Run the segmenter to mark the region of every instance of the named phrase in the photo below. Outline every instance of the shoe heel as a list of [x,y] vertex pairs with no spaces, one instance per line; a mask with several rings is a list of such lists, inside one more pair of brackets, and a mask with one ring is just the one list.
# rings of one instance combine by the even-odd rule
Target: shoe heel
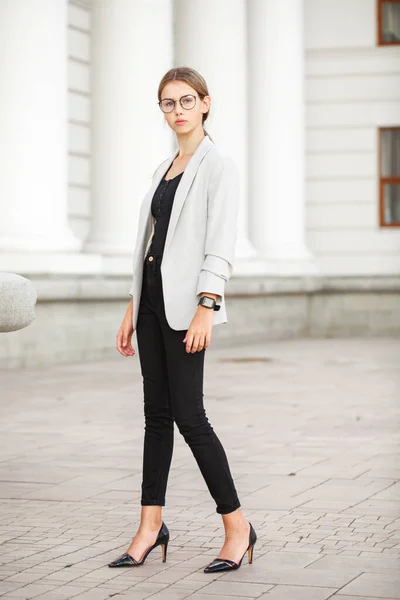
[[162,562],[166,562],[167,550],[168,542],[161,544],[162,552]]
[[248,563],[251,564],[253,560],[253,556],[254,546],[257,540],[257,535],[251,523],[250,524],[249,547],[248,550]]

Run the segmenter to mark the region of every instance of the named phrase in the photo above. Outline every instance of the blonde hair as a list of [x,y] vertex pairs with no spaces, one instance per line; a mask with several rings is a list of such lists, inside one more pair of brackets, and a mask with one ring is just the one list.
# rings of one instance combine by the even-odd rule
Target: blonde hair
[[[177,80],[185,82],[193,88],[197,93],[201,100],[203,100],[205,96],[209,96],[208,88],[204,78],[194,69],[187,67],[177,67],[169,70],[163,77],[160,82],[157,93],[158,99],[160,102],[163,89],[168,82]],[[204,133],[214,142],[209,134],[204,127],[204,123],[207,119],[209,115],[209,110],[205,113],[203,113],[202,121]]]

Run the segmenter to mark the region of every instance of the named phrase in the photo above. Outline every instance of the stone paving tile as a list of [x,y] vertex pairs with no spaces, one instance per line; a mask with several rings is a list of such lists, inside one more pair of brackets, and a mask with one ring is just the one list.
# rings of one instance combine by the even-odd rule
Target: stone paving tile
[[[17,592],[22,589],[22,584],[19,582],[15,582],[7,580],[8,581],[1,581],[0,584],[0,595],[6,594],[6,593],[10,595],[17,590]],[[49,586],[52,587],[54,586]]]
[[400,599],[400,573],[398,570],[397,574],[393,574],[385,573],[384,577],[376,573],[362,573],[354,580],[346,585],[339,591],[337,593],[338,599],[341,594],[346,595],[372,595],[381,598]]
[[158,592],[145,596],[141,595],[141,592],[137,592],[135,587],[134,589],[126,591],[125,595],[120,595],[127,600],[142,600],[142,598],[151,598],[157,600],[182,600],[190,595],[190,592],[170,587],[166,587],[168,588],[163,589]]
[[281,585],[277,585],[263,595],[259,596],[258,600],[325,600],[332,597],[335,591],[333,588],[301,586]]
[[50,585],[41,582],[37,583],[30,584],[19,588],[8,594],[16,600],[21,599],[31,598],[35,598],[45,593],[50,592],[54,590],[57,592],[57,585]]
[[400,572],[400,564],[399,557],[395,557],[381,556],[372,558],[360,556],[343,556],[343,553],[339,555],[327,556],[322,556],[317,560],[307,567],[310,569],[319,569],[321,568],[325,570],[329,569],[339,570],[343,568],[349,568],[359,570],[360,572],[379,573],[383,574],[390,573]]
[[[163,517],[171,532],[167,562],[162,564],[160,548],[154,550],[141,568],[110,570],[106,565],[127,547],[138,526],[143,436],[142,384],[138,359],[98,361],[17,372],[0,372],[2,420],[0,433],[0,598],[58,600],[66,598],[144,600],[267,598],[274,600],[301,600],[398,598],[400,546],[400,379],[398,366],[399,340],[380,339],[282,341],[208,351],[204,401],[210,419],[227,452],[245,516],[253,523],[258,535],[253,564],[248,566],[246,556],[240,570],[215,575],[202,572],[205,565],[218,554],[224,535],[223,525],[188,447],[176,429],[174,453]],[[269,362],[246,360],[267,357]]]
[[55,600],[67,600],[68,598],[72,598],[82,600],[107,600],[110,596],[109,591],[101,590],[97,588],[89,590],[84,591],[78,595],[67,596],[70,591],[67,586],[63,591],[65,594],[65,596],[56,596],[52,597],[51,595],[45,594],[37,597],[37,600]]
[[[351,581],[360,574],[358,570],[337,570],[339,571],[317,569],[280,567],[270,568],[262,564],[253,563],[248,569],[241,569],[222,574],[220,579],[222,580],[226,578],[230,581],[247,582],[254,582],[268,584],[277,584],[315,586],[319,586],[332,587],[338,589]],[[257,563],[262,563],[262,560]]]
[[[200,592],[199,593],[195,593],[185,597],[188,599],[193,600],[232,600],[232,596],[230,595],[212,594],[208,594]],[[159,600],[165,600],[160,598]],[[171,599],[172,600],[172,596]]]
[[187,590],[188,592],[193,593],[198,591],[204,588],[208,583],[203,580],[198,579],[198,580],[193,579],[189,580],[187,577],[178,581],[174,583],[173,589],[183,590]]
[[264,593],[273,587],[273,585],[250,583],[230,582],[225,579],[222,581],[218,580],[211,583],[202,588],[201,593],[206,595],[210,594],[213,595],[227,595],[232,597],[257,598]]
[[[38,600],[68,600],[79,596],[85,591],[84,588],[73,586],[67,585],[69,586],[60,586],[56,588],[51,589],[40,594],[35,596]],[[28,594],[25,598],[29,598]]]
[[[333,594],[332,598],[338,600],[382,600],[382,598],[369,596],[359,596],[361,595],[353,596],[342,595],[338,596],[337,594]],[[393,600],[397,600],[395,597],[394,599],[390,599]]]

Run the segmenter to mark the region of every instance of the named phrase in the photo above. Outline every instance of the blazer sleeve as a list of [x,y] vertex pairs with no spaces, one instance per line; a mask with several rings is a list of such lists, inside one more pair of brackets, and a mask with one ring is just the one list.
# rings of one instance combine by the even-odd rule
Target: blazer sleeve
[[225,293],[225,285],[232,274],[238,228],[239,194],[239,174],[235,162],[229,157],[223,157],[220,161],[216,161],[212,168],[208,185],[208,211],[205,247],[205,257],[198,280],[196,296],[206,292],[218,295],[217,302],[221,301]]

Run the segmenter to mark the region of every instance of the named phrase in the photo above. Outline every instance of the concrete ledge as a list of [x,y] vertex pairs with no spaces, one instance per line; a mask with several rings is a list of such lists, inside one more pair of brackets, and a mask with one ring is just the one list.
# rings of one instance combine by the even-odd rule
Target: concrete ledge
[[[232,344],[263,342],[267,340],[309,337],[333,337],[400,336],[400,277],[292,278],[231,278],[227,287],[227,307],[228,323],[213,327],[212,343],[215,347],[225,347]],[[0,369],[42,366],[55,363],[85,361],[116,355],[115,338],[129,301],[128,292],[130,279],[126,277],[100,278],[91,277],[57,278],[42,277],[33,280],[39,296],[35,322],[28,328],[9,336],[0,336]],[[133,345],[137,350],[137,340],[134,334]]]
[[[233,276],[229,281],[226,288],[226,297],[257,296],[267,296],[277,294],[321,293],[364,292],[400,292],[400,276],[327,277],[317,276],[303,277]],[[129,291],[131,283],[130,277],[101,277],[77,276],[73,277],[63,276],[30,276],[38,293],[38,301],[111,300],[129,300]]]

